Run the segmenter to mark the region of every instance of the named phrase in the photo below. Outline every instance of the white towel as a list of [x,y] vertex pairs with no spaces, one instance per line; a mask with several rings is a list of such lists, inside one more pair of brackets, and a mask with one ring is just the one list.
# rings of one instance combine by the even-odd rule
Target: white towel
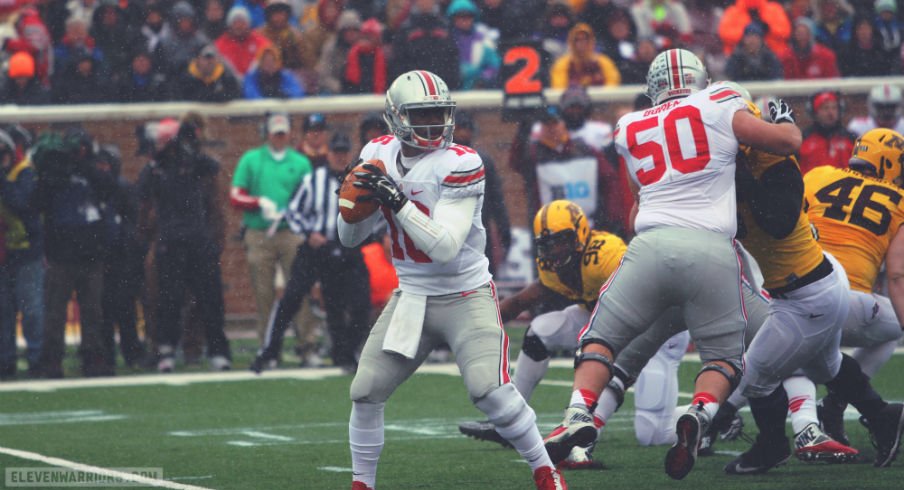
[[416,356],[423,327],[426,307],[426,296],[401,292],[392,315],[382,348],[384,352],[398,354],[413,360]]
[[763,287],[764,281],[764,277],[758,264],[752,256],[743,246],[740,241],[734,240],[735,248],[739,255],[744,267],[744,273],[749,274],[748,281],[758,289]]

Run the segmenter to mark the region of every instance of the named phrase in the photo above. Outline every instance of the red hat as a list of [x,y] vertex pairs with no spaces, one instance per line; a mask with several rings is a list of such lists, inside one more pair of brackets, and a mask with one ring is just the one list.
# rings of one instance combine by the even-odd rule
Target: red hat
[[11,78],[18,78],[22,77],[27,78],[32,78],[35,74],[35,62],[33,56],[27,52],[21,51],[12,55],[8,63],[8,76]]
[[836,92],[832,91],[825,91],[818,94],[814,96],[813,101],[813,110],[818,111],[821,105],[823,105],[825,102],[832,101],[838,102],[838,96]]

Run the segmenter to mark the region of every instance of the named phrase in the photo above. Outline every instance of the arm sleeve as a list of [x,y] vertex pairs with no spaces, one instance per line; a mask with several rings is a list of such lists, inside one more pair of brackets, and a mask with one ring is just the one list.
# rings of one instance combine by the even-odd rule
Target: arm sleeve
[[570,57],[567,55],[556,60],[553,65],[550,72],[550,87],[556,89],[565,89],[568,85],[568,75],[567,71]]
[[477,196],[456,199],[441,198],[434,209],[434,214],[432,218],[423,213],[410,201],[399,211],[396,216],[402,227],[419,249],[424,251],[434,262],[445,263],[450,261],[456,257],[464,244],[472,225],[473,217],[479,200]]
[[337,224],[339,239],[341,244],[346,247],[351,248],[359,245],[371,236],[380,218],[381,213],[377,212],[359,223],[347,223],[340,214],[337,220]]

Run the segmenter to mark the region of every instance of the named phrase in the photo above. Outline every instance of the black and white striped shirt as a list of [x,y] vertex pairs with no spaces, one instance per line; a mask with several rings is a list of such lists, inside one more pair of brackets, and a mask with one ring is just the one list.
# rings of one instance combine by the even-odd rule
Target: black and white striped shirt
[[287,208],[285,218],[291,229],[297,234],[309,235],[316,232],[321,234],[329,240],[338,241],[337,222],[339,213],[337,191],[340,186],[338,179],[341,173],[330,170],[328,166],[320,166],[305,176]]

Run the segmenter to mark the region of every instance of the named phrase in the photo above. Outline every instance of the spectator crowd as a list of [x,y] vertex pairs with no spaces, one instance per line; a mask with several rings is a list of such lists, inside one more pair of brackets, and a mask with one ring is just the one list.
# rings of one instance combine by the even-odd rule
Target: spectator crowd
[[3,61],[0,103],[17,105],[183,101],[221,102],[238,99],[295,98],[314,95],[383,93],[394,76],[415,68],[437,73],[454,90],[497,88],[503,47],[510,42],[530,40],[542,47],[541,77],[555,88],[643,83],[647,64],[659,51],[678,46],[692,51],[705,61],[714,79],[749,80],[808,79],[902,74],[902,8],[895,0],[475,0],[12,0],[0,4],[0,57]]

